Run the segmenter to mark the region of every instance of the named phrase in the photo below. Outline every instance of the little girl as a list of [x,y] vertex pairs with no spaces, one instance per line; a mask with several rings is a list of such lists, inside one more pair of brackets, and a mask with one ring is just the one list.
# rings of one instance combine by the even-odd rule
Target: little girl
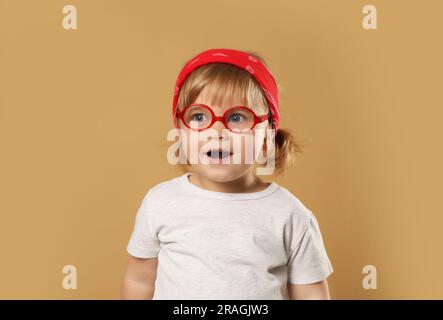
[[[253,145],[266,154],[268,169],[281,173],[300,149],[290,132],[278,128],[280,116],[277,84],[262,58],[252,53],[229,49],[211,49],[198,54],[186,63],[176,82],[173,103],[173,119],[176,130],[180,132],[179,152],[183,152],[186,161],[184,174],[153,186],[146,194],[136,215],[135,226],[127,247],[130,256],[122,282],[121,297],[127,299],[330,299],[326,279],[333,271],[324,246],[316,217],[290,191],[274,182],[265,183],[254,170],[263,169],[259,166],[255,154],[252,162],[247,160],[248,137],[255,137]],[[195,134],[199,135],[198,143],[193,146],[190,142]]]

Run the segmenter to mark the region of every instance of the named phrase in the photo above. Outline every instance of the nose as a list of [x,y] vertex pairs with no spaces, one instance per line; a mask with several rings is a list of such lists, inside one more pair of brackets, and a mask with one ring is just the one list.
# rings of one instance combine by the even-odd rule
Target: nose
[[221,139],[229,137],[227,135],[228,128],[227,130],[224,124],[221,120],[216,120],[211,128],[215,135],[216,133],[217,135],[215,138]]

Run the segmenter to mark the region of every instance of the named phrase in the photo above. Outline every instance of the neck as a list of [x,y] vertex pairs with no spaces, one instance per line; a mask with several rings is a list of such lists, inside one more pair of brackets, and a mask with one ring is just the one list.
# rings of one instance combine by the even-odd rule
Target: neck
[[195,185],[201,188],[216,192],[235,193],[241,193],[258,192],[263,190],[267,188],[270,184],[263,181],[258,177],[252,173],[250,169],[247,173],[233,180],[225,182],[219,182],[208,179],[201,175],[193,172],[189,177],[189,181]]

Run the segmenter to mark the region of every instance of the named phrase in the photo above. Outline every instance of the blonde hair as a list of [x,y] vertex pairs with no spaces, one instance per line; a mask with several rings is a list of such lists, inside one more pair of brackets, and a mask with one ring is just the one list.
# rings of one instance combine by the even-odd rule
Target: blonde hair
[[[232,64],[218,62],[203,65],[197,68],[187,77],[182,86],[179,95],[177,105],[177,112],[186,106],[194,102],[204,88],[209,85],[214,85],[218,88],[211,97],[212,103],[222,100],[226,94],[232,94],[239,91],[244,102],[255,111],[258,111],[270,113],[267,101],[256,79],[245,70]],[[274,169],[274,174],[278,175],[282,174],[287,167],[292,166],[295,162],[296,154],[302,152],[302,144],[296,140],[290,130],[286,129],[278,128],[275,138],[274,154],[275,158]],[[247,53],[254,56],[269,68],[263,58],[255,52],[245,51]],[[182,171],[188,171],[189,163],[182,166],[180,166]],[[270,128],[272,125],[272,119],[268,119]]]

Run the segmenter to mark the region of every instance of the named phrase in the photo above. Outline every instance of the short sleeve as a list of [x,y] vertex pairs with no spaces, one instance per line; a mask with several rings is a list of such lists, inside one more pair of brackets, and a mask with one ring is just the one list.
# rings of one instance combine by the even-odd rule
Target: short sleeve
[[288,262],[288,282],[297,285],[310,284],[324,280],[333,272],[333,269],[327,254],[321,234],[318,222],[312,213],[307,225],[301,235],[296,245],[291,247],[291,250]]
[[148,205],[151,200],[152,190],[151,188],[144,198],[137,212],[135,220],[135,225],[127,247],[128,253],[135,257],[142,258],[148,258],[157,257],[160,249],[160,242],[157,236],[155,220],[153,214],[150,210]]

